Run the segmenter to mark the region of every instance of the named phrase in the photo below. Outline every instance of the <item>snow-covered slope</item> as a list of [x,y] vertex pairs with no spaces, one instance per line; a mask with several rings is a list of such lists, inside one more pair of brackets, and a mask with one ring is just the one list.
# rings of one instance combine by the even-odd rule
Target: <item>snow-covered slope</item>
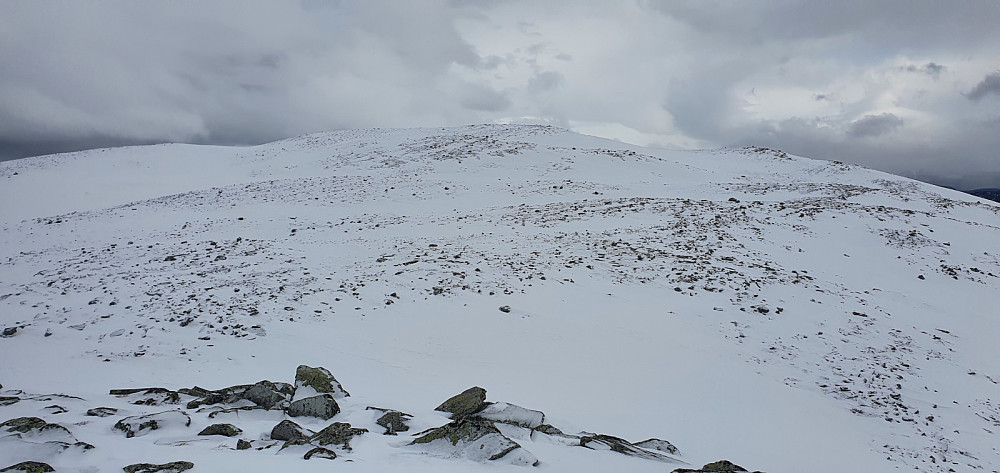
[[[30,415],[65,426],[93,450],[53,453],[29,438],[0,437],[0,467],[28,459],[48,462],[60,471],[111,471],[139,462],[193,461],[195,471],[327,470],[329,460],[302,460],[268,439],[282,411],[248,411],[232,417],[254,449],[234,451],[236,438],[196,436],[213,419],[184,405],[133,405],[134,399],[109,396],[109,388],[217,388],[266,380],[291,382],[297,365],[324,366],[351,392],[332,419],[297,418],[304,427],[316,431],[337,420],[368,429],[334,460],[355,471],[517,469],[453,459],[411,443],[413,434],[450,421],[433,407],[471,386],[486,387],[490,399],[544,411],[546,422],[566,432],[605,433],[636,441],[659,437],[679,447],[678,459],[696,466],[724,458],[751,469],[770,471],[998,471],[1000,454],[1000,204],[850,165],[801,158],[762,148],[674,151],[634,147],[547,127],[474,126],[448,129],[364,130],[325,133],[247,148],[168,145],[98,150],[0,163],[0,327],[12,333],[0,340],[0,396],[19,399],[0,408],[0,421]],[[566,446],[574,440],[503,427],[501,431],[553,471],[667,471],[678,466],[610,451]],[[110,427],[122,417],[182,408],[193,425],[126,440]],[[412,414],[411,431],[384,437],[371,405]],[[106,419],[83,415],[98,405],[124,409]]]

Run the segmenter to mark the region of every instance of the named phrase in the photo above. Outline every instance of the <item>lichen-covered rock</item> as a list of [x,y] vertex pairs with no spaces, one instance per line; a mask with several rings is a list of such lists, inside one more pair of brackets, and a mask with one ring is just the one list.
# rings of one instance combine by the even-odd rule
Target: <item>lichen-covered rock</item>
[[708,463],[701,468],[696,470],[683,468],[679,469],[675,469],[672,473],[731,473],[746,472],[746,469],[727,460],[721,460],[716,462]]
[[659,461],[669,463],[685,463],[677,459],[660,453],[639,448],[624,439],[608,435],[600,434],[581,436],[579,445],[583,447],[595,450],[609,450],[626,455],[651,460]]
[[668,441],[654,438],[653,438],[633,444],[636,446],[648,450],[654,450],[672,455],[678,455],[679,451],[678,448]]
[[190,469],[194,467],[193,462],[181,461],[169,462],[171,463],[161,464],[139,463],[126,466],[122,469],[127,473],[179,473]]
[[35,473],[46,473],[55,471],[51,466],[43,462],[29,461],[26,461],[1,469],[0,472],[12,472]]
[[545,416],[543,412],[529,409],[503,402],[499,402],[488,405],[480,411],[474,414],[478,417],[490,420],[532,429],[544,424]]
[[284,441],[305,439],[312,435],[298,424],[290,420],[284,420],[271,429],[270,439]]
[[188,427],[191,422],[190,417],[183,411],[175,410],[173,411],[167,411],[153,414],[127,417],[119,421],[114,425],[114,429],[121,431],[125,434],[127,438],[144,435],[153,430],[178,426]]
[[501,461],[521,465],[538,465],[538,460],[531,453],[521,447],[518,443],[503,435],[491,421],[479,418],[463,418],[440,427],[423,432],[410,445],[419,446],[429,453],[449,458],[463,458],[478,462]]
[[310,367],[305,365],[301,365],[296,368],[295,383],[296,391],[303,387],[312,388],[317,393],[330,393],[336,398],[342,398],[351,396],[334,377],[330,371],[322,367]]
[[350,440],[354,437],[368,432],[368,430],[363,428],[352,428],[351,424],[347,423],[335,422],[310,437],[308,442],[318,444],[322,446],[333,445],[339,445],[345,450],[351,450],[350,444]]
[[323,447],[315,447],[304,454],[303,458],[306,460],[310,460],[312,458],[334,459],[338,458],[335,452],[331,450],[327,449]]
[[96,408],[89,409],[86,413],[87,416],[108,417],[114,415],[118,412],[118,409],[107,407],[98,407]]
[[413,417],[408,414],[403,413],[399,411],[391,410],[386,412],[376,420],[376,424],[380,425],[386,429],[383,435],[395,435],[399,432],[404,432],[409,430],[409,426],[405,423],[408,417]]
[[458,419],[478,412],[482,410],[488,405],[485,401],[486,397],[486,389],[477,386],[468,389],[457,395],[450,398],[434,409],[434,410],[451,413],[451,419]]
[[234,437],[242,434],[242,430],[231,424],[223,423],[209,425],[197,435],[202,436],[219,435],[229,437]]
[[296,400],[290,403],[286,411],[289,416],[296,417],[308,416],[321,418],[325,420],[330,418],[340,412],[339,406],[334,398],[332,394],[323,394],[315,396]]

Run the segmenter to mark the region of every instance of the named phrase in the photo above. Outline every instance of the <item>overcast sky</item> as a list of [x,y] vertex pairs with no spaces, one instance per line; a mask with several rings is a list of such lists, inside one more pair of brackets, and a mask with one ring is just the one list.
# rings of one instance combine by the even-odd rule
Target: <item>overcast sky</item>
[[7,159],[69,150],[167,141],[227,144],[255,144],[306,133],[343,128],[441,126],[491,122],[544,123],[643,145],[692,148],[757,144],[811,157],[846,161],[928,181],[967,188],[1000,185],[1000,4],[997,0],[757,1],[537,1],[413,0],[401,1],[66,1],[0,0],[0,158]]

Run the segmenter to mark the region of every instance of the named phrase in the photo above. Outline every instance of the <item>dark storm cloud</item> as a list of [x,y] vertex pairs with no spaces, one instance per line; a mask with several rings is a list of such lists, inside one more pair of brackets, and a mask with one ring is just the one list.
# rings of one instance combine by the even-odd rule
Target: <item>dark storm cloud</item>
[[901,118],[891,113],[883,113],[878,115],[867,115],[850,123],[847,129],[847,133],[852,136],[859,137],[873,137],[883,135],[903,126],[904,122]]
[[991,94],[995,94],[1000,95],[1000,71],[988,75],[971,90],[966,96],[971,100],[978,101]]

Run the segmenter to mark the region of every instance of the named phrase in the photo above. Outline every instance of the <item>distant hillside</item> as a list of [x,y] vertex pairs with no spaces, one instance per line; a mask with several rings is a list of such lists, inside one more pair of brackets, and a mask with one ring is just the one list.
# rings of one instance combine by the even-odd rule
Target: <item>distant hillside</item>
[[965,191],[969,194],[979,197],[998,202],[1000,202],[1000,188],[982,188],[980,189]]

